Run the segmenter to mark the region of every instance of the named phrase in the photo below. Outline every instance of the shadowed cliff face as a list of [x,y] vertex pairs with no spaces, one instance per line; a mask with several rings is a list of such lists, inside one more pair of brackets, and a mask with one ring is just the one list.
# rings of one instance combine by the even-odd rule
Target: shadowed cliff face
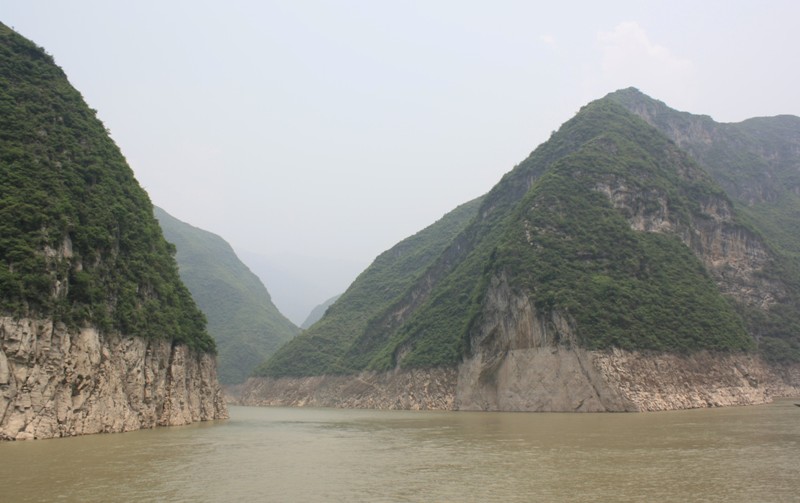
[[163,426],[185,425],[193,422],[227,418],[227,412],[216,375],[216,367],[213,355],[192,350],[183,345],[174,345],[167,341],[101,336],[96,329],[86,328],[73,333],[49,320],[1,318],[0,323],[0,439],[27,439],[60,437],[95,433],[120,432]]

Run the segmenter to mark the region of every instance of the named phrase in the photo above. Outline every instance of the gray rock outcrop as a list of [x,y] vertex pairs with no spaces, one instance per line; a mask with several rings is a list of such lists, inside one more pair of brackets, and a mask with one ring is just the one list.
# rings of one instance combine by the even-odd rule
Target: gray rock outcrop
[[216,375],[216,363],[213,355],[194,351],[183,345],[174,345],[169,341],[101,334],[94,327],[73,331],[46,319],[17,319],[3,316],[0,320],[0,439],[26,439],[59,437],[106,432],[121,432],[153,427],[184,425],[194,422],[227,418],[227,411]]

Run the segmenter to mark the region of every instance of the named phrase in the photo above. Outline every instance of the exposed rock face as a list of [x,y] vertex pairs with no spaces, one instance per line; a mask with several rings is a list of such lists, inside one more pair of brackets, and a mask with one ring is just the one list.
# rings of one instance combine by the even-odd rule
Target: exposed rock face
[[743,354],[719,354],[703,352],[690,355],[650,354],[618,350],[590,351],[578,347],[571,321],[557,312],[547,316],[537,313],[527,297],[515,294],[504,277],[495,277],[490,284],[480,328],[474,332],[471,343],[473,354],[460,365],[455,404],[461,410],[587,411],[644,411],[764,403],[774,396],[800,395],[800,366],[779,369],[769,366],[759,357]]
[[427,370],[406,370],[386,373],[366,372],[349,376],[319,376],[296,378],[251,378],[243,386],[240,403],[244,405],[271,406],[303,406],[413,410],[452,410],[454,406],[454,395],[457,373],[454,369],[431,369]]
[[169,341],[101,335],[96,329],[86,328],[75,334],[49,320],[16,319],[5,317],[0,319],[0,439],[24,439],[57,437],[106,432],[120,432],[160,426],[186,425],[192,422],[227,418],[227,411],[216,375],[216,365],[213,355],[195,352],[182,345],[173,346]]
[[[298,378],[252,378],[244,383],[240,404],[257,406],[315,406],[377,409],[590,412],[656,411],[769,403],[773,398],[800,396],[800,366],[776,367],[753,355],[702,353],[692,355],[648,354],[618,350],[590,351],[562,346],[510,350],[499,359],[480,354],[464,362],[458,369],[437,369],[360,374],[356,376],[322,376]],[[492,379],[485,379],[486,369],[491,369]]]
[[648,411],[742,405],[766,403],[777,397],[800,396],[800,366],[776,366],[768,364],[758,356],[737,354],[718,354],[703,352],[691,355],[659,354],[648,355],[614,350],[595,354],[593,358],[595,368],[604,376],[606,384],[615,389],[638,410]]
[[634,406],[621,398],[617,392],[605,385],[603,377],[593,365],[591,352],[578,348],[570,320],[556,312],[546,317],[538,314],[528,298],[514,294],[505,276],[492,278],[486,297],[481,325],[473,332],[471,341],[472,353],[460,366],[456,401],[458,409],[467,410],[580,411],[635,410]]
[[625,215],[632,229],[641,232],[654,232],[677,235],[698,257],[713,276],[721,292],[744,304],[765,309],[778,302],[784,301],[787,295],[785,286],[778,281],[766,279],[762,274],[770,263],[771,255],[761,238],[734,221],[734,211],[728,199],[718,196],[707,196],[700,206],[703,218],[694,218],[689,225],[679,223],[679,218],[670,212],[668,195],[656,190],[644,191],[630,187],[620,180],[612,178],[607,183],[599,184],[594,189],[609,197],[613,205]]

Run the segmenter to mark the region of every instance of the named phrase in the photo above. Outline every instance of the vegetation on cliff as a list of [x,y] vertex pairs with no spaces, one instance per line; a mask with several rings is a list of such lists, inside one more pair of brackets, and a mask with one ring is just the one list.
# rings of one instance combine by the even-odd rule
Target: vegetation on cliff
[[280,313],[260,279],[241,262],[230,245],[220,236],[192,226],[173,217],[160,208],[156,207],[155,214],[168,241],[174,244],[177,250],[175,257],[179,267],[180,276],[200,309],[205,313],[208,321],[208,330],[216,342],[218,354],[218,374],[221,384],[233,384],[243,382],[257,366],[274,353],[280,345],[296,335],[300,330]]
[[205,319],[178,276],[173,247],[164,240],[146,192],[139,186],[125,160],[94,111],[89,108],[48,53],[0,23],[0,203],[0,310],[16,316],[46,316],[73,326],[92,324],[103,330],[144,337],[167,338],[203,351],[213,351],[215,343],[205,330]]
[[[624,211],[614,207],[607,195],[595,189],[610,182],[632,193],[645,194],[643,213],[662,214],[658,198],[663,197],[676,226],[690,227],[693,219],[704,219],[697,202],[707,195],[724,199],[724,194],[699,173],[680,177],[679,172],[694,169],[687,159],[681,167],[681,156],[662,138],[652,133],[647,142],[630,142],[633,130],[605,132],[580,150],[556,163],[537,183],[525,199],[505,238],[498,246],[492,269],[506,274],[518,290],[528,292],[540,312],[557,310],[574,318],[580,344],[590,349],[616,347],[624,349],[684,352],[698,349],[745,350],[754,347],[732,303],[722,296],[701,262],[676,234],[632,230]],[[674,163],[663,163],[671,155]],[[632,120],[630,128],[639,128]]]
[[[317,338],[300,338],[282,349],[260,369],[260,374],[273,376],[355,372],[363,369],[384,370],[399,367],[453,366],[471,351],[471,333],[479,327],[491,278],[505,276],[516,293],[530,298],[539,313],[557,312],[570,319],[579,345],[592,349],[613,347],[686,353],[701,349],[737,351],[754,349],[754,342],[734,301],[722,295],[703,264],[684,243],[678,233],[691,234],[694,222],[709,218],[701,209],[710,200],[731,204],[725,192],[689,157],[653,127],[608,98],[588,105],[497,184],[482,200],[475,215],[442,248],[441,254],[411,281],[368,284],[364,274],[360,287],[391,289],[395,301],[372,304],[368,313],[360,304],[336,304],[317,326],[339,319],[329,332],[317,332]],[[630,221],[636,212],[646,218],[667,220],[671,231],[645,232],[633,230]],[[635,207],[616,206],[602,188],[619,187],[633,195]],[[732,226],[748,227],[742,222],[732,222]],[[357,318],[360,324],[347,325]]]
[[767,310],[748,309],[744,312],[749,331],[757,338],[761,352],[773,360],[800,361],[800,251],[800,136],[800,118],[787,115],[754,118],[738,123],[717,123],[710,117],[677,111],[633,88],[613,92],[607,97],[643,118],[687,152],[702,166],[736,203],[740,219],[762,235],[776,254],[776,260],[764,274],[779,280],[788,287],[789,298]]
[[[515,291],[528,296],[542,314],[555,310],[573,319],[580,345],[594,349],[613,347],[684,352],[699,349],[739,350],[753,346],[734,307],[721,295],[699,261],[675,236],[633,231],[622,210],[613,207],[608,197],[596,189],[601,184],[618,184],[648,195],[642,202],[656,206],[643,211],[657,211],[656,193],[667,199],[670,213],[685,227],[699,214],[699,198],[709,195],[725,197],[719,188],[654,129],[613,103],[598,101],[587,106],[539,149],[560,154],[560,159],[538,151],[505,178],[533,180],[526,194],[507,211],[497,215],[490,225],[477,221],[471,252],[437,287],[426,304],[394,336],[382,353],[370,362],[373,369],[388,369],[395,365],[410,366],[452,365],[469,351],[470,332],[477,328],[490,277],[505,274]],[[503,198],[513,201],[512,185],[500,183],[486,199]]]

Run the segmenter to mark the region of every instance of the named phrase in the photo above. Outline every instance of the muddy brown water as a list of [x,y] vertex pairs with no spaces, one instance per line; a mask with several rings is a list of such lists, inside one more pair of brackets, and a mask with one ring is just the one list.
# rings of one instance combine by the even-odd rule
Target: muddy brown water
[[770,405],[651,413],[591,414],[440,412],[231,407],[231,420],[118,434],[35,441],[0,443],[0,502],[208,501],[345,502],[678,501],[800,501],[800,408],[793,406],[799,400],[782,400]]

